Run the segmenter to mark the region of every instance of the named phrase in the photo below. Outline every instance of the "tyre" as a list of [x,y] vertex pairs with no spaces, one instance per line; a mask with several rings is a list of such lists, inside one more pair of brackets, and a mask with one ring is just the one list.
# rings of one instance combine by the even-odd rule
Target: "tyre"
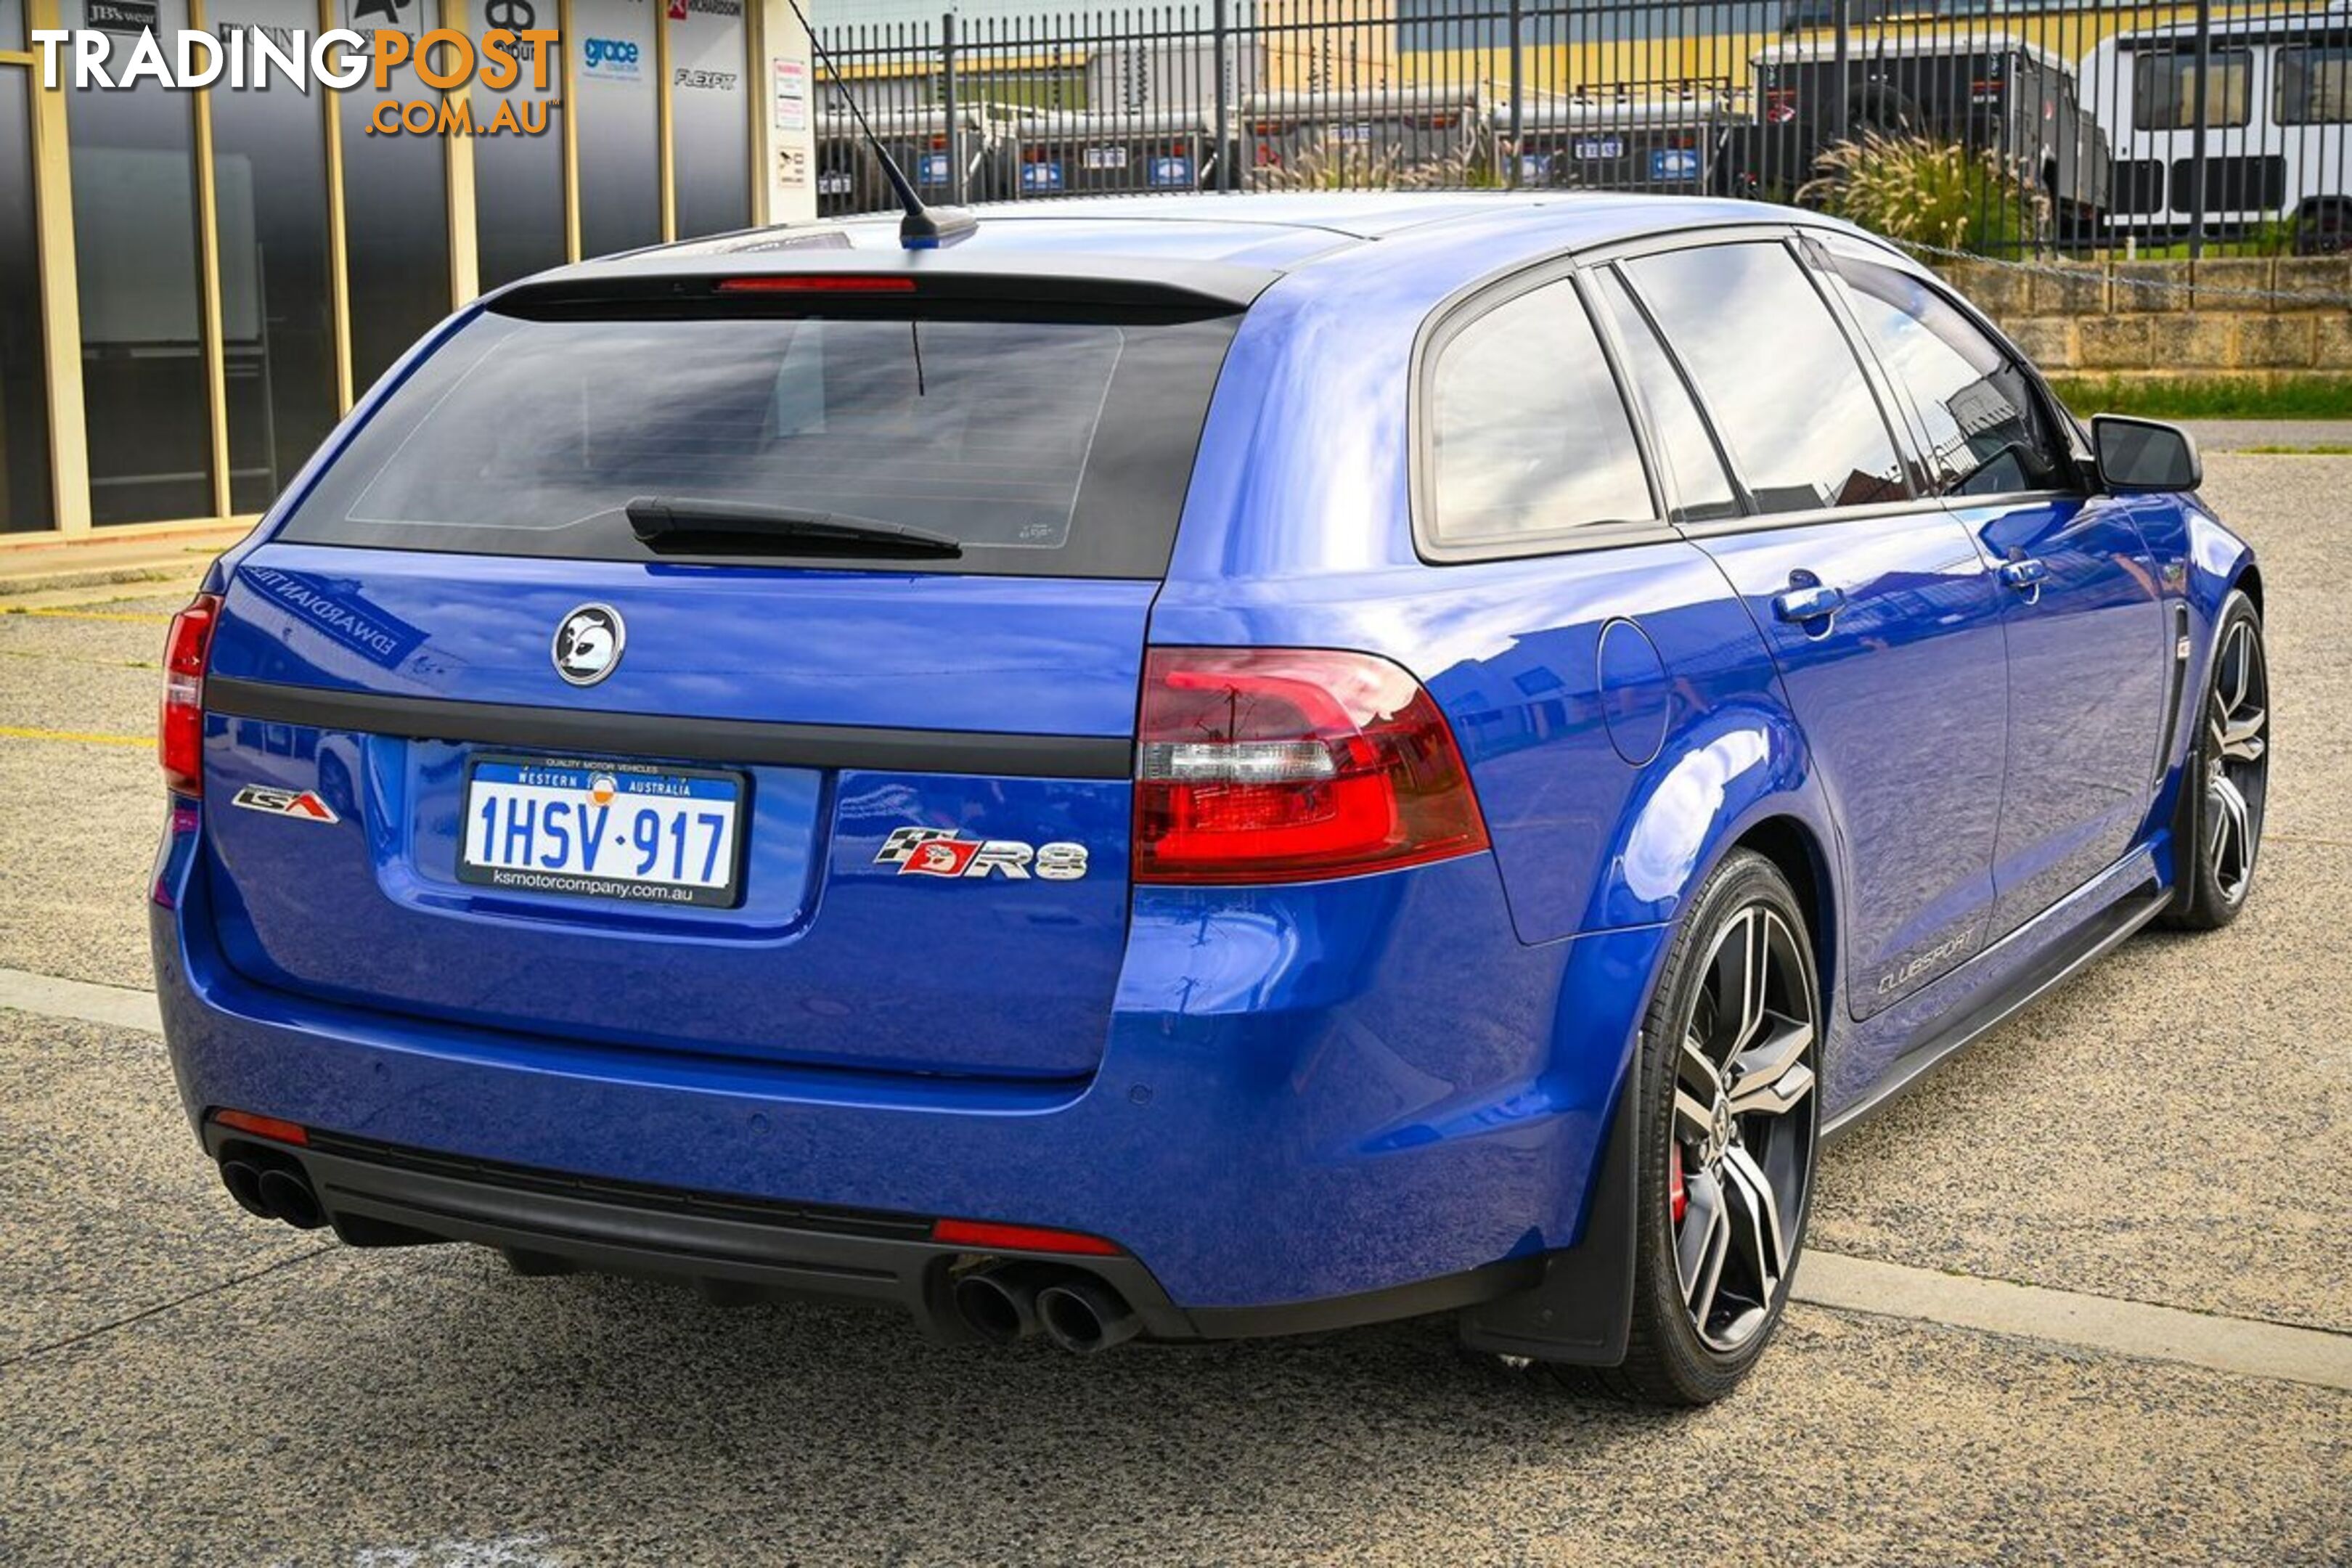
[[1633,1316],[1622,1364],[1587,1374],[1601,1389],[1648,1404],[1703,1405],[1730,1393],[1762,1353],[1780,1317],[1801,1245],[1818,1143],[1822,999],[1805,915],[1786,878],[1764,857],[1742,849],[1731,855],[1701,889],[1675,941],[1643,1030],[1635,1085],[1642,1095]]
[[2214,658],[2185,763],[2180,806],[2175,817],[2178,887],[2163,922],[2176,930],[2211,931],[2229,924],[2242,910],[2252,889],[2265,812],[2269,755],[2267,661],[2259,614],[2244,593],[2233,589],[2224,602],[2218,624]]

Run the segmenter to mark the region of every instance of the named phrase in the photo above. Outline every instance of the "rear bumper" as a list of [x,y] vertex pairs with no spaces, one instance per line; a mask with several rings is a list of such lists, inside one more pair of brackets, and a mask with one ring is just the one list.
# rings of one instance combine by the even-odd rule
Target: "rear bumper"
[[[1116,1281],[1160,1338],[1276,1332],[1463,1305],[1513,1287],[1525,1263],[1576,1244],[1663,932],[1652,927],[1526,947],[1514,936],[1491,859],[1481,856],[1381,877],[1281,889],[1138,892],[1125,966],[1100,1067],[1084,1081],[961,1080],[773,1066],[485,1031],[325,1003],[255,984],[228,967],[214,942],[200,834],[191,823],[163,858],[152,931],[159,995],[184,1104],[201,1129],[210,1110],[231,1107],[336,1133],[304,1155],[348,1212],[441,1236],[614,1268],[892,1300],[923,1316],[951,1249],[894,1232],[811,1231],[780,1213],[730,1217],[730,1205],[1007,1221],[1101,1235],[1122,1246],[1136,1277]],[[658,1203],[580,1199],[428,1167],[436,1157],[670,1194]]]
[[[940,1339],[966,1338],[950,1297],[953,1273],[969,1253],[929,1238],[930,1218],[714,1196],[576,1178],[410,1151],[333,1134],[313,1134],[307,1147],[278,1142],[208,1121],[201,1131],[208,1154],[299,1166],[340,1239],[370,1248],[457,1241],[492,1247],[530,1273],[595,1272],[682,1281],[719,1300],[812,1298],[902,1310]],[[1035,1262],[1100,1280],[1136,1310],[1147,1338],[1169,1342],[1312,1331],[1485,1303],[1538,1282],[1541,1258],[1509,1259],[1456,1276],[1363,1295],[1253,1309],[1186,1310],[1173,1304],[1146,1267],[1133,1257],[992,1251],[990,1258]]]

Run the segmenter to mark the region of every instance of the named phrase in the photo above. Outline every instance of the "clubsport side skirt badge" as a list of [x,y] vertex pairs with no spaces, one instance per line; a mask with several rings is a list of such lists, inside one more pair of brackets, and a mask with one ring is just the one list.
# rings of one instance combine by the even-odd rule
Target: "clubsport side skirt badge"
[[232,798],[232,804],[236,806],[267,814],[334,825],[341,819],[315,791],[297,792],[260,785],[247,785],[239,789]]
[[875,864],[896,864],[898,875],[983,879],[999,872],[1010,879],[1079,879],[1087,874],[1087,852],[1084,846],[1070,842],[1054,842],[1034,847],[1022,841],[966,839],[950,829],[908,826],[892,830],[876,857]]

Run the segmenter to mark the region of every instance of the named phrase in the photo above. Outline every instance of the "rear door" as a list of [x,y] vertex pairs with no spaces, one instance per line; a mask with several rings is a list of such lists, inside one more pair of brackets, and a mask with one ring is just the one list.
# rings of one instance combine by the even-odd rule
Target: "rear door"
[[[1099,1057],[1125,937],[1133,726],[1145,626],[1234,316],[1201,307],[1106,310],[792,289],[730,301],[708,288],[695,303],[525,300],[467,323],[376,413],[274,538],[242,558],[230,584],[207,681],[205,808],[215,919],[229,961],[255,981],[355,1005],[570,1040],[821,1066],[1017,1078],[1082,1075]],[[955,553],[850,531],[813,538],[772,531],[779,504],[797,517],[831,515],[945,536]],[[699,531],[641,540],[632,500],[710,521]]]
[[2006,741],[2006,667],[1996,585],[1971,537],[1938,503],[1916,498],[1878,394],[1829,305],[1788,243],[1777,237],[1689,245],[1626,259],[1618,268],[1638,300],[1641,317],[1673,350],[1730,458],[1748,516],[1685,525],[1740,594],[1771,647],[1842,835],[1848,989],[1853,1013],[1866,1016],[1955,967],[1982,947],[1993,901],[1991,869]]

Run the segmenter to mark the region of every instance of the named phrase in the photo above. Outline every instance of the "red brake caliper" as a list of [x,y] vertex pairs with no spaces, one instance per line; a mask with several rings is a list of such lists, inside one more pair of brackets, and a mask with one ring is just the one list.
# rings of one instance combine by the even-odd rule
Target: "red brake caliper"
[[1670,1159],[1670,1209],[1673,1222],[1678,1226],[1685,1215],[1688,1205],[1685,1175],[1681,1163],[1680,1150],[1675,1150]]

